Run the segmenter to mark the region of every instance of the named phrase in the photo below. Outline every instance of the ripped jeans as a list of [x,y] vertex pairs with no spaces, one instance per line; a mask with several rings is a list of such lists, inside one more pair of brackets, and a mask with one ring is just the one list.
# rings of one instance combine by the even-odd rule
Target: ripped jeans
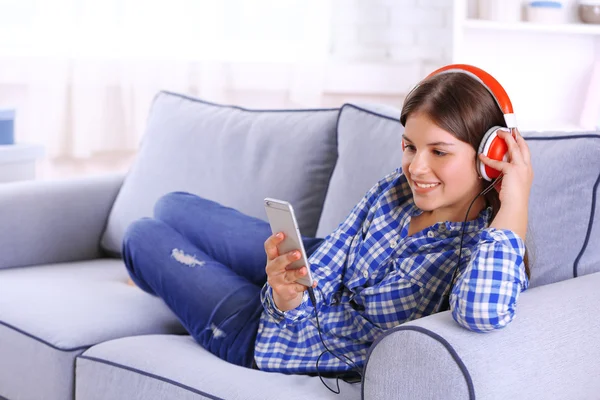
[[[249,367],[254,366],[254,344],[263,308],[260,299],[260,291],[267,279],[265,269],[267,261],[263,243],[271,234],[270,225],[265,221],[245,215],[236,210],[185,192],[172,192],[160,198],[154,208],[154,218],[144,218],[132,223],[125,232],[122,251],[125,264],[132,279],[142,290],[162,298],[194,339],[203,347],[220,358],[237,365]],[[320,245],[322,239],[302,238],[308,256]]]

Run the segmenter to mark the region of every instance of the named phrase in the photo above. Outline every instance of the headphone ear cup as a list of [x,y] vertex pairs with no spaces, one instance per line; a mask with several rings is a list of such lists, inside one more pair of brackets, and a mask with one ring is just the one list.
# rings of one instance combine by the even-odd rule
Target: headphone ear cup
[[[497,135],[498,131],[502,130],[510,133],[510,129],[498,126],[494,126],[487,131],[483,137],[478,150],[478,154],[483,154],[491,159],[499,161],[505,161],[508,153],[508,147],[505,141]],[[487,166],[477,158],[478,172],[483,179],[490,181],[500,176],[500,171]]]

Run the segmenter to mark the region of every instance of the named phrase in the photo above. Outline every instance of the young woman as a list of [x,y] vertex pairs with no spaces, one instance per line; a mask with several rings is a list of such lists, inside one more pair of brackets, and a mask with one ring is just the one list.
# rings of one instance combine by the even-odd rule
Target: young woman
[[[400,119],[404,126],[402,166],[379,181],[354,208],[344,222],[325,239],[303,238],[315,282],[316,311],[308,297],[307,288],[294,281],[307,273],[306,268],[288,271],[285,267],[300,257],[297,251],[279,255],[277,246],[284,238],[281,234],[272,235],[268,223],[191,194],[178,192],[165,195],[156,203],[154,217],[137,220],[127,230],[123,246],[124,258],[132,280],[142,289],[163,299],[198,343],[215,355],[237,365],[287,373],[342,373],[353,369],[343,355],[362,368],[370,345],[386,330],[408,321],[449,308],[458,325],[480,333],[505,327],[514,317],[518,294],[527,288],[529,272],[525,255],[528,201],[533,175],[527,143],[518,133],[497,132],[509,148],[507,160],[495,160],[476,153],[484,135],[492,126],[506,126],[504,113],[486,85],[461,71],[435,74],[422,82],[407,96]],[[503,173],[501,182],[483,180],[478,170],[478,161]],[[323,342],[337,354],[326,353]]]

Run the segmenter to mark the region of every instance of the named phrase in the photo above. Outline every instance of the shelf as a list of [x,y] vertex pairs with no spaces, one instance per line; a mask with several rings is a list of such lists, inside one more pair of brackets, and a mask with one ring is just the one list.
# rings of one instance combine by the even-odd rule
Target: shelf
[[468,19],[464,21],[463,26],[470,29],[493,30],[536,32],[563,34],[600,35],[600,24],[569,23],[559,24],[550,24],[526,22],[516,22],[510,23],[476,19]]

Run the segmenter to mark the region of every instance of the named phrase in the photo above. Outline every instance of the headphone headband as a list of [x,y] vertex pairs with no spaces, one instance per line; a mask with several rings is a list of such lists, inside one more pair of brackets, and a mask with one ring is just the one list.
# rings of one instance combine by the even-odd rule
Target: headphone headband
[[472,77],[478,81],[491,93],[499,107],[504,114],[504,118],[508,128],[516,128],[517,124],[516,117],[513,111],[512,103],[507,93],[500,83],[491,75],[482,69],[466,64],[452,64],[440,68],[434,71],[427,76],[426,79],[435,75],[446,73],[454,73],[452,72],[464,73]]

